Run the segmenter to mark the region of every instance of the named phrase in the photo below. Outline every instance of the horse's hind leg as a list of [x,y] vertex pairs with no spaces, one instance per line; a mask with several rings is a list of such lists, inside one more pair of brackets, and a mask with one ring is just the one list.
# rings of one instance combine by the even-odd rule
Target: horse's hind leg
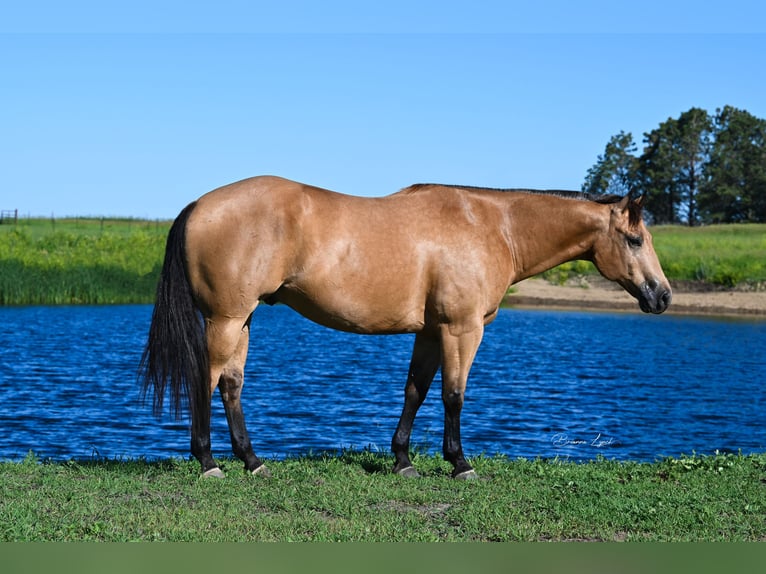
[[412,465],[409,456],[409,445],[412,428],[417,411],[425,399],[433,379],[439,367],[441,355],[439,340],[425,335],[421,333],[416,336],[405,392],[405,398],[403,410],[395,433],[392,442],[392,449],[396,459],[393,472],[405,476],[414,477],[419,475]]
[[[244,378],[244,367],[248,349],[250,317],[245,321],[233,319],[221,319],[213,318],[207,320],[206,334],[210,360],[210,396],[219,387],[226,414],[234,454],[244,462],[246,469],[252,472],[265,472],[262,461],[255,456],[246,427],[240,399]],[[210,452],[209,417],[203,424],[194,424],[192,430],[192,451],[201,463],[204,476],[224,476],[214,461]]]
[[251,315],[240,331],[235,351],[224,367],[221,373],[218,386],[224,406],[230,435],[233,453],[244,462],[246,470],[254,474],[268,475],[268,471],[259,458],[254,453],[247,429],[241,403],[241,393],[244,383],[244,368],[247,356],[249,341]]

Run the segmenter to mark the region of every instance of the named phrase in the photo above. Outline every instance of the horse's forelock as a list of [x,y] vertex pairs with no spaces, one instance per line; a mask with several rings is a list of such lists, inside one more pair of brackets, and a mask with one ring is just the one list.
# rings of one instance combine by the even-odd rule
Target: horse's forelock
[[[641,200],[630,199],[627,206],[629,221],[629,225],[632,227],[639,225],[642,219],[643,207]],[[624,196],[622,196],[611,194],[612,195],[595,196],[591,196],[590,199],[602,204],[611,204],[618,203],[624,199]]]
[[640,202],[633,200],[629,204],[628,208],[629,220],[629,225],[632,227],[639,225],[642,219],[643,206]]

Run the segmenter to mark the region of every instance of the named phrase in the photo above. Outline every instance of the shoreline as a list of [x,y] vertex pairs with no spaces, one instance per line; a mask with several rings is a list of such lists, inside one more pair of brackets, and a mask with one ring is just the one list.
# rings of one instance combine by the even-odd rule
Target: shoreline
[[[515,308],[534,309],[595,310],[617,312],[641,312],[635,299],[617,285],[600,277],[584,279],[580,285],[555,285],[539,278],[526,279],[512,286],[513,292],[504,299],[503,306]],[[673,289],[673,300],[666,314],[756,318],[766,319],[766,291],[743,291],[735,290],[709,291],[689,290],[681,286],[677,288],[671,283]]]

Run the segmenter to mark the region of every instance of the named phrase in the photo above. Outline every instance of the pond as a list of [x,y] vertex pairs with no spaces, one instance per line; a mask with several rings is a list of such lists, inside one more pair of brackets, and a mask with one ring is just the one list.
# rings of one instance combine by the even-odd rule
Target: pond
[[[766,322],[739,320],[629,314],[537,311],[503,309],[487,330],[469,379],[462,420],[463,442],[466,456],[502,454],[512,457],[610,458],[648,461],[683,454],[708,454],[716,451],[766,452],[766,356]],[[45,460],[189,457],[188,421],[152,415],[150,401],[141,401],[137,370],[151,315],[152,306],[0,308],[0,421],[3,431],[0,459],[21,460],[30,450]],[[255,315],[242,402],[256,453],[266,459],[353,448],[387,451],[400,413],[413,336],[362,336],[333,331],[311,323],[286,307],[261,307]],[[412,446],[428,452],[441,452],[442,411],[438,377],[416,420]],[[222,406],[216,396],[214,402],[212,438],[215,456],[232,455]]]

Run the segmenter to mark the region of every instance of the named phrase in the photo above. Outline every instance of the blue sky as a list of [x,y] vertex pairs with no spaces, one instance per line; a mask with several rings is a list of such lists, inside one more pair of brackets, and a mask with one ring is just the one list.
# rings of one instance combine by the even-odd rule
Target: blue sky
[[350,194],[384,195],[416,182],[428,181],[472,185],[577,189],[611,136],[624,129],[641,145],[644,132],[694,106],[711,110],[729,104],[766,118],[766,10],[757,3],[734,1],[710,9],[691,2],[644,4],[609,2],[537,2],[533,10],[518,2],[476,2],[454,10],[449,2],[282,2],[277,9],[258,2],[182,3],[126,3],[80,2],[3,8],[0,14],[0,209],[18,209],[22,215],[106,215],[171,218],[188,202],[216,186],[257,174],[276,174]]

